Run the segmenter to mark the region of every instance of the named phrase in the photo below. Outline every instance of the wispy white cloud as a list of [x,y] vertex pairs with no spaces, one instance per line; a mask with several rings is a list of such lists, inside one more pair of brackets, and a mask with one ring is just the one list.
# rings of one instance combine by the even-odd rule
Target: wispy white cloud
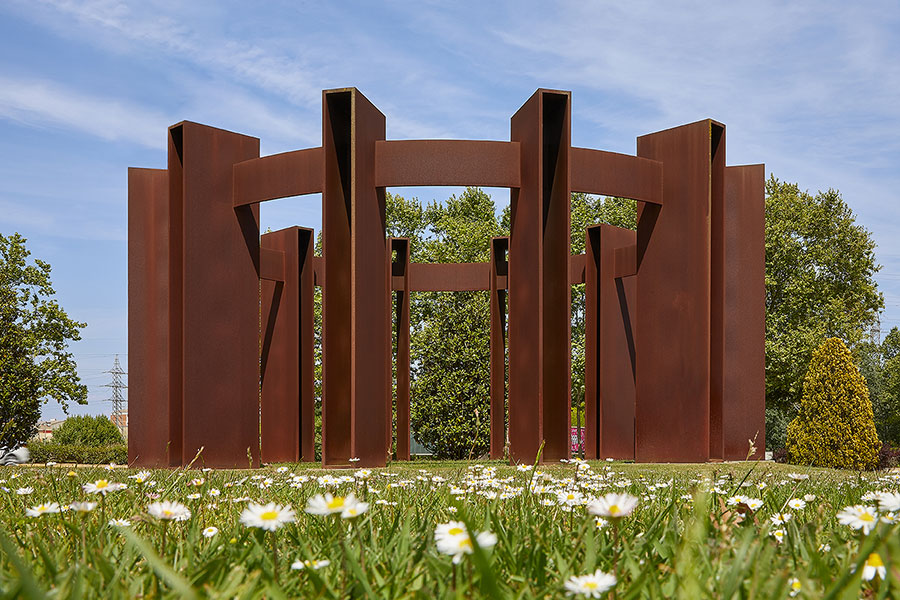
[[107,140],[122,140],[148,147],[159,147],[169,120],[163,113],[127,102],[87,94],[49,80],[33,79],[16,79],[0,75],[0,117],[31,126],[42,127],[60,127],[85,133]]

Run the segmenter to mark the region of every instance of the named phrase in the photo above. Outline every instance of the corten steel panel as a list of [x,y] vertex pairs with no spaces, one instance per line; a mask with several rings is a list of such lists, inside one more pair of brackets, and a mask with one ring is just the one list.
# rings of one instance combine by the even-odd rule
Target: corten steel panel
[[325,266],[324,257],[314,256],[312,260],[315,286],[324,287],[325,281]]
[[658,205],[662,203],[662,163],[639,157],[597,150],[572,147],[570,152],[572,191],[629,198]]
[[180,304],[181,318],[170,322],[181,331],[180,352],[172,357],[180,363],[180,373],[172,373],[175,388],[181,387],[178,397],[182,407],[182,462],[186,464],[203,448],[201,459],[197,464],[213,467],[245,467],[259,463],[259,240],[258,206],[233,208],[233,164],[259,156],[259,139],[184,121],[170,128],[170,198],[174,227],[169,231],[181,239],[180,253],[173,253],[172,260],[180,263],[180,273],[173,268],[173,275],[180,278],[179,289],[172,288],[173,304]]
[[454,140],[394,140],[376,142],[376,185],[383,187],[422,186],[457,186],[518,187],[520,182],[520,167],[519,144],[515,142]]
[[635,350],[634,337],[636,277],[617,277],[616,260],[617,250],[635,246],[637,232],[608,225],[588,227],[586,234],[586,266],[585,270],[586,294],[585,322],[586,326],[585,353],[585,414],[586,418],[585,451],[587,458],[612,458],[626,460],[634,459],[635,379]]
[[275,282],[284,282],[285,274],[285,256],[283,251],[267,248],[261,244],[260,251],[260,279]]
[[307,194],[320,193],[322,189],[322,147],[281,153],[234,164],[234,193],[233,204],[237,207],[274,199]]
[[359,466],[382,466],[386,464],[386,357],[390,342],[384,324],[388,301],[388,278],[386,274],[385,199],[383,188],[375,188],[375,141],[384,139],[385,118],[357,89],[323,91],[323,218],[325,269],[328,285],[324,289],[324,352],[323,463],[327,465],[349,464],[349,458],[359,458]]
[[506,295],[505,284],[500,288],[501,278],[506,278],[508,271],[508,264],[506,257],[509,241],[508,237],[492,237],[490,261],[491,298],[490,303],[490,431],[490,459],[502,459],[506,442]]
[[396,253],[396,260],[391,263],[391,276],[404,282],[402,287],[394,292],[397,329],[396,378],[396,456],[398,460],[410,460],[410,331],[409,296],[410,292],[409,277],[410,253],[409,240],[405,238],[391,238],[391,247]]
[[[168,176],[166,170],[130,168],[128,172],[128,307],[129,315],[128,340],[130,364],[129,391],[131,430],[128,439],[128,463],[137,467],[164,467],[173,463],[169,455],[170,443],[176,435],[180,439],[180,430],[173,433],[170,429],[168,358]],[[180,462],[180,452],[174,460]]]
[[261,280],[261,411],[261,459],[265,462],[277,462],[314,461],[314,431],[313,282],[312,263],[313,249],[313,229],[291,227],[262,235],[261,252],[276,252],[283,256],[283,282]]
[[724,459],[729,460],[742,460],[746,458],[750,439],[756,439],[757,454],[752,458],[761,458],[764,450],[765,430],[765,283],[764,199],[765,165],[731,166],[725,168],[725,362],[725,395],[723,409],[724,437]]
[[710,128],[711,141],[710,158],[710,368],[710,414],[709,437],[710,441],[709,456],[710,460],[722,460],[724,455],[724,440],[723,405],[726,397],[724,370],[725,336],[725,229],[726,225],[725,202],[725,127],[713,122]]
[[409,267],[410,287],[411,291],[477,291],[490,289],[490,263],[411,263]]
[[511,226],[509,256],[509,297],[510,301],[509,338],[509,424],[510,458],[513,463],[534,461],[542,441],[546,442],[541,460],[555,461],[570,456],[570,351],[569,218],[570,196],[569,166],[571,97],[569,92],[538,90],[511,119],[511,140],[521,143],[521,188],[511,190]]
[[637,141],[637,154],[663,163],[663,208],[646,203],[638,218],[637,249],[638,276],[635,333],[636,363],[636,460],[643,462],[703,462],[709,458],[710,319],[710,213],[713,121],[706,120],[640,137]]
[[569,279],[570,285],[575,285],[585,283],[586,254],[578,254],[569,257]]

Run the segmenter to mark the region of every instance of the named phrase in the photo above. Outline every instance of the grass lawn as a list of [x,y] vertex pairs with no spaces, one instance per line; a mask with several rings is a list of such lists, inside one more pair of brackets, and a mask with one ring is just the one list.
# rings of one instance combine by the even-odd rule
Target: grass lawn
[[[900,596],[900,539],[892,510],[900,510],[900,497],[876,492],[897,492],[900,474],[809,469],[769,463],[735,463],[692,465],[642,465],[600,462],[546,465],[527,471],[499,463],[417,461],[372,471],[328,470],[304,464],[278,465],[252,471],[174,470],[149,471],[58,466],[0,467],[0,597],[109,598],[160,597],[445,598],[496,597],[522,598],[591,597],[639,598],[879,598]],[[612,493],[633,495],[638,503],[629,515],[627,499],[612,499],[623,516],[597,519],[604,505],[591,502]],[[332,515],[309,514],[329,511],[326,493],[363,502],[350,511],[348,501],[331,500]],[[611,577],[582,578],[599,570],[617,579],[608,592]],[[837,514],[854,505],[864,505],[840,520]]]

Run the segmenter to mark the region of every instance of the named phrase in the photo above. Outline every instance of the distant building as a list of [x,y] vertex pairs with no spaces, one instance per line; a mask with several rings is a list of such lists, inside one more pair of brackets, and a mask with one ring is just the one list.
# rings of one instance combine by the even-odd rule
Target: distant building
[[123,410],[114,411],[110,416],[110,420],[120,431],[126,440],[128,437],[128,409],[121,409]]
[[37,426],[38,430],[37,439],[43,441],[51,438],[54,431],[60,427],[64,421],[59,419],[51,419],[49,420],[39,422]]

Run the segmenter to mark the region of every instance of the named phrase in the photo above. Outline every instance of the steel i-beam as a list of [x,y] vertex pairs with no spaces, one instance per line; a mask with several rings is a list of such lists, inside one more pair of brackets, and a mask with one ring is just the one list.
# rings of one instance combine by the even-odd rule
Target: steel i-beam
[[[261,454],[263,462],[315,461],[314,387],[313,274],[312,266],[314,233],[310,228],[290,227],[264,234],[261,239],[261,325],[260,329],[261,409]],[[275,261],[276,273],[266,264],[270,259]]]
[[507,252],[509,244],[509,237],[497,237],[491,239],[490,260],[490,397],[490,458],[495,460],[503,457],[506,440],[506,313],[508,270]]
[[389,339],[384,323],[389,301],[386,254],[384,189],[375,186],[375,142],[385,138],[385,118],[357,89],[323,91],[323,225],[326,287],[323,296],[324,401],[323,406],[323,465],[349,465],[350,458],[359,458],[359,466],[382,466],[386,464],[386,407],[390,384],[387,374]]
[[390,238],[391,259],[390,264],[390,273],[394,298],[394,313],[396,320],[396,455],[397,460],[410,460],[410,293],[409,267],[410,261],[410,247],[408,238]]

